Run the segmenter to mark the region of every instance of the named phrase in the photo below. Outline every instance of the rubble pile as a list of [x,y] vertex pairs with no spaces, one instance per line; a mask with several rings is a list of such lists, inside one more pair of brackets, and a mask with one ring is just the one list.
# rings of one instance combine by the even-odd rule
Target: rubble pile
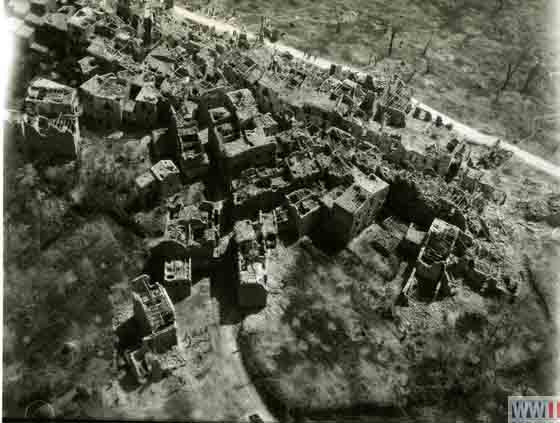
[[388,196],[388,207],[396,212],[404,219],[423,227],[428,227],[434,218],[440,218],[454,224],[463,229],[467,226],[464,214],[470,206],[472,199],[470,194],[464,192],[455,184],[446,184],[441,178],[431,178],[417,172],[403,171],[394,176]]
[[485,169],[494,169],[498,168],[502,166],[513,156],[513,152],[500,147],[500,143],[501,142],[497,141],[493,148],[478,158],[477,165]]
[[519,205],[524,211],[525,216],[527,220],[536,221],[545,221],[550,225],[556,227],[560,226],[560,195],[552,193],[543,197],[521,202]]

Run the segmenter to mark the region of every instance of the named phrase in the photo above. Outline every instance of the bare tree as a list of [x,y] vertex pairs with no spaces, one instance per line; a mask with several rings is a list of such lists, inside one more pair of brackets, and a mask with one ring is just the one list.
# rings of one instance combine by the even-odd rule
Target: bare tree
[[517,58],[507,63],[506,71],[503,83],[497,92],[500,93],[508,87],[510,83],[512,78],[519,69],[519,68],[525,59],[524,55],[519,55]]
[[432,31],[430,37],[427,42],[424,48],[422,53],[422,57],[426,57],[427,53],[433,39],[434,33],[435,35],[435,31],[436,30]]
[[377,59],[374,51],[371,51],[368,60],[368,66],[371,66],[372,62],[373,62],[374,67],[375,66],[377,62]]
[[389,58],[392,54],[394,41],[397,34],[402,31],[402,27],[401,25],[397,23],[398,24],[391,24],[390,27],[390,38],[388,50],[388,56]]
[[424,60],[416,58],[413,63],[411,63],[412,67],[412,71],[408,74],[404,72],[402,74],[402,78],[404,82],[408,85],[417,74],[419,73]]
[[426,68],[424,74],[426,75],[431,73],[432,69],[431,64],[431,60],[429,56],[427,56],[426,59]]
[[[502,59],[505,64],[505,74],[503,77],[503,81],[496,92],[495,100],[497,101],[502,92],[506,90],[511,84],[514,77],[527,60],[534,56],[535,35],[532,29],[526,28],[526,23],[520,20],[517,22],[504,22],[509,30],[505,31],[503,41],[504,45],[511,45],[511,48],[505,50]],[[515,24],[518,24],[514,31]]]
[[410,83],[410,82],[414,77],[417,73],[417,68],[415,67],[412,73],[406,78],[405,82],[406,84]]
[[542,78],[544,68],[542,64],[539,59],[536,59],[531,66],[526,76],[525,81],[521,90],[519,91],[523,94],[527,94],[530,90],[531,86],[535,80]]
[[339,34],[341,32],[342,28],[342,15],[338,9],[339,8],[335,8],[336,22],[336,31],[335,29],[336,34]]

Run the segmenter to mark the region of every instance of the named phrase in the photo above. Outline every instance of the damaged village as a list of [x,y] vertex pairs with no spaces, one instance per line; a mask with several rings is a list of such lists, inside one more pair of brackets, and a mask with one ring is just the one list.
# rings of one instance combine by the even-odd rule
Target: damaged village
[[451,123],[414,101],[413,90],[399,73],[357,72],[342,65],[318,66],[312,57],[298,57],[275,47],[279,31],[263,23],[258,33],[220,31],[184,17],[173,0],[153,1],[119,0],[110,5],[91,0],[34,0],[9,3],[9,24],[16,41],[17,56],[12,75],[11,100],[3,122],[7,165],[7,242],[16,245],[6,269],[4,357],[4,417],[65,417],[252,421],[304,421],[361,415],[416,421],[496,421],[505,417],[508,395],[550,394],[554,366],[553,287],[539,281],[531,262],[536,242],[549,235],[549,250],[558,252],[560,201],[557,188],[538,200],[521,196],[524,186],[539,184],[505,169],[526,166],[498,141],[492,146],[475,145]]

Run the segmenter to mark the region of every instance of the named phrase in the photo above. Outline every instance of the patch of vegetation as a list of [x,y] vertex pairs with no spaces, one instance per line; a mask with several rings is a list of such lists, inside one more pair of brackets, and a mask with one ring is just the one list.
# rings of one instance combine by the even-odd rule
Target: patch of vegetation
[[[114,284],[128,280],[130,275],[140,271],[143,260],[141,240],[133,233],[117,224],[109,217],[95,213],[83,215],[73,208],[70,193],[77,181],[74,165],[37,168],[19,155],[16,149],[10,149],[11,160],[6,161],[5,191],[4,328],[8,336],[4,338],[4,416],[21,417],[26,406],[35,399],[52,402],[58,416],[91,417],[100,414],[101,398],[95,393],[102,383],[110,382],[113,345],[111,325],[112,309],[109,300],[110,289]],[[82,384],[94,390],[84,402],[74,390]]]

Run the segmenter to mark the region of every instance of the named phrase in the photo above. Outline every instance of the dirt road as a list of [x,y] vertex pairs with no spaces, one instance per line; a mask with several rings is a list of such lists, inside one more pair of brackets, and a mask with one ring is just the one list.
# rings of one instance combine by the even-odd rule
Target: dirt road
[[[484,134],[477,130],[461,123],[413,98],[413,102],[434,115],[438,115],[442,117],[444,124],[451,123],[455,131],[460,135],[466,138],[471,142],[478,145],[491,146],[499,139],[495,136]],[[502,147],[512,152],[521,160],[536,169],[544,172],[560,180],[560,167],[542,158],[528,152],[502,139],[501,144]],[[234,26],[185,9],[181,7],[175,6],[174,10],[175,16],[203,25],[214,27],[218,33],[228,33],[239,32],[240,28]],[[300,59],[314,64],[322,68],[329,68],[333,62],[327,59],[318,57],[310,57],[306,55],[302,51],[279,42],[272,43],[265,39],[265,44],[270,48],[275,49],[280,52],[287,52]],[[362,72],[362,70],[348,65],[343,65],[347,68],[355,72]],[[255,34],[248,32],[248,39],[256,39]]]
[[220,357],[219,364],[222,371],[230,373],[230,378],[237,381],[233,389],[232,395],[238,399],[243,398],[239,405],[240,408],[245,410],[245,414],[240,417],[248,421],[248,415],[257,414],[266,422],[274,422],[275,418],[271,414],[251,381],[250,377],[242,361],[241,354],[237,340],[238,325],[221,325],[219,328],[219,342],[218,353]]

